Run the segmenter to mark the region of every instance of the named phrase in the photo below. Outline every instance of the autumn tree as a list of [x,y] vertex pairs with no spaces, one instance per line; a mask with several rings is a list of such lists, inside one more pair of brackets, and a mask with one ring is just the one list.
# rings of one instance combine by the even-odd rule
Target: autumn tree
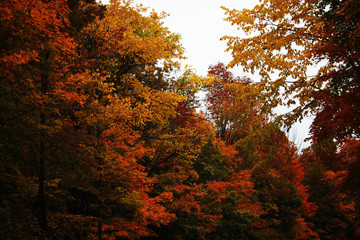
[[[1,59],[1,86],[2,90],[1,99],[2,110],[1,117],[2,161],[7,173],[15,171],[17,176],[24,181],[29,177],[29,185],[38,184],[38,194],[30,193],[28,201],[37,195],[37,216],[40,232],[34,223],[29,224],[31,229],[42,238],[46,236],[48,227],[47,220],[46,195],[46,171],[45,167],[49,160],[47,153],[49,139],[59,124],[55,121],[57,109],[56,103],[52,102],[54,86],[63,80],[75,45],[73,41],[63,30],[67,23],[66,17],[68,10],[64,1],[1,1],[1,33],[2,38]],[[17,227],[16,220],[9,220],[10,224],[16,224],[12,227],[8,226],[10,231],[4,236],[15,237],[23,233]],[[8,205],[5,209],[10,212],[15,210]],[[36,177],[35,181],[31,179],[32,175]],[[14,216],[9,214],[10,219]]]
[[359,128],[358,119],[359,107],[354,103],[359,101],[359,47],[360,43],[359,38],[359,34],[360,28],[359,23],[360,14],[358,10],[359,4],[355,1],[345,1],[341,2],[327,1],[319,1],[318,5],[319,17],[323,27],[320,33],[323,38],[314,48],[312,52],[317,59],[326,59],[328,63],[325,70],[318,75],[319,81],[326,82],[327,87],[315,93],[315,98],[319,100],[319,104],[321,108],[317,113],[312,130],[313,138],[314,142],[320,142],[327,139],[334,139],[340,143],[343,139],[359,136]]
[[[325,156],[316,150],[305,152],[301,158],[306,170],[305,182],[309,187],[310,201],[316,202],[318,208],[315,215],[307,219],[314,225],[314,229],[319,235],[321,239],[337,239],[341,238],[354,239],[358,238],[358,225],[357,220],[358,212],[356,212],[356,200],[357,190],[352,183],[357,182],[357,177],[353,175],[354,165],[356,162],[354,152],[348,150],[358,143],[353,140],[347,142],[340,151],[330,152]],[[327,156],[327,160],[323,159]]]
[[263,236],[269,235],[273,238],[286,239],[318,239],[318,234],[313,229],[312,225],[307,219],[314,215],[317,209],[316,203],[309,200],[309,195],[306,184],[304,182],[304,167],[300,161],[296,149],[292,143],[286,138],[285,134],[275,127],[273,127],[266,130],[258,141],[257,149],[253,156],[258,159],[253,169],[253,175],[255,187],[258,193],[259,201],[263,204],[265,213],[263,217],[264,222],[261,228],[254,232]]
[[125,78],[133,74],[141,83],[154,89],[167,89],[170,79],[169,74],[179,66],[176,59],[182,58],[183,51],[179,42],[179,35],[171,32],[163,25],[163,20],[167,14],[159,14],[155,12],[150,12],[148,17],[143,16],[147,10],[145,7],[133,7],[133,1],[112,1],[107,10],[105,18],[95,20],[94,24],[87,26],[83,31],[81,40],[82,46],[80,50],[87,59],[87,68],[95,71],[106,72],[117,88],[126,94],[130,87],[132,81]]
[[[210,112],[217,117],[214,124],[223,124],[218,120],[220,115],[228,121],[228,133],[232,140],[226,139],[228,143],[232,143],[242,160],[238,169],[251,169],[251,181],[254,185],[255,194],[261,206],[262,213],[254,221],[250,228],[243,232],[242,238],[253,238],[260,239],[264,238],[277,239],[297,239],[318,238],[317,234],[313,229],[307,218],[314,215],[317,205],[308,201],[309,195],[303,182],[304,175],[303,168],[296,153],[296,149],[274,123],[269,123],[266,116],[269,115],[262,109],[265,103],[261,102],[259,85],[253,84],[249,81],[235,83],[234,78],[224,65],[220,64],[211,68],[209,73],[215,73],[221,79],[212,83],[209,88],[208,99]],[[235,215],[231,215],[231,225],[240,227],[243,220],[237,219]],[[221,229],[222,234],[228,234],[227,239],[231,236],[230,230]]]
[[191,113],[180,111],[179,116],[174,121],[168,132],[147,142],[155,149],[154,153],[142,159],[150,175],[156,177],[153,194],[168,193],[174,198],[164,205],[175,215],[175,220],[168,225],[153,229],[158,236],[150,239],[167,239],[171,238],[184,239],[206,239],[214,234],[219,235],[229,219],[223,216],[233,214],[245,222],[241,231],[251,227],[251,222],[258,216],[260,207],[254,198],[249,171],[239,171],[238,167],[241,160],[235,156],[236,152],[232,146],[226,146],[221,140],[216,138],[210,124],[206,122],[203,116],[196,114],[194,109],[190,109]]
[[177,115],[170,119],[168,127],[159,132],[155,135],[145,135],[145,144],[155,151],[144,157],[141,162],[150,176],[155,179],[152,195],[158,195],[165,194],[172,196],[171,201],[165,202],[164,205],[175,217],[173,221],[167,226],[152,226],[156,236],[149,239],[165,239],[174,238],[185,239],[190,238],[195,239],[199,239],[203,237],[207,231],[211,231],[216,224],[218,217],[217,213],[209,213],[210,209],[203,206],[201,199],[203,199],[205,188],[203,180],[199,179],[199,175],[194,167],[199,156],[204,143],[209,136],[210,124],[206,123],[204,117],[196,113],[194,108],[195,98],[195,93],[199,90],[200,84],[200,77],[188,70],[172,85],[174,89],[182,98],[177,107]]
[[[244,38],[225,36],[222,39],[227,41],[228,46],[227,50],[232,53],[233,58],[229,65],[231,67],[238,65],[243,66],[245,71],[253,73],[258,72],[261,77],[261,85],[263,92],[264,110],[270,112],[273,107],[285,103],[289,105],[294,104],[293,97],[298,98],[301,105],[293,111],[293,116],[288,119],[291,122],[296,119],[301,118],[303,112],[308,110],[314,104],[311,100],[311,93],[315,87],[320,88],[322,84],[315,78],[309,79],[307,75],[307,69],[312,66],[315,59],[310,52],[315,46],[320,39],[317,34],[322,24],[318,21],[316,8],[312,7],[316,1],[299,1],[297,0],[284,2],[268,0],[262,2],[251,10],[246,9],[240,10],[232,10],[225,8],[227,16],[226,20],[237,26],[247,34],[253,33],[252,37]],[[291,86],[286,82],[290,80],[294,82]],[[271,76],[274,72],[276,79]]]
[[[345,196],[343,200],[334,201],[346,205],[354,201],[356,215],[359,216],[359,185],[353,183],[358,182],[355,172],[358,170],[359,162],[358,153],[357,140],[359,133],[359,108],[357,103],[359,96],[359,26],[358,22],[360,17],[358,9],[359,4],[355,1],[334,2],[332,1],[320,1],[319,5],[321,20],[324,26],[322,33],[327,40],[317,44],[313,54],[318,58],[324,58],[328,60],[330,66],[335,64],[335,67],[329,67],[326,72],[320,74],[319,78],[323,81],[327,82],[327,88],[314,94],[321,107],[317,113],[311,128],[311,132],[313,144],[313,154],[321,165],[325,175],[334,177],[340,195]],[[342,220],[344,228],[340,232],[345,235],[353,233],[348,227],[354,219],[348,213],[340,211],[340,215],[345,216],[346,220]],[[354,225],[354,229],[358,229],[358,221]],[[347,163],[343,160],[348,159]]]
[[[161,21],[162,17],[153,12],[147,17],[143,16],[145,8],[133,6],[131,1],[113,1],[107,8],[106,12],[81,29],[78,37],[78,63],[74,68],[74,73],[79,79],[78,86],[74,86],[83,97],[81,106],[73,109],[71,121],[75,130],[83,133],[86,141],[82,141],[80,146],[88,161],[86,177],[76,174],[84,180],[79,184],[75,183],[73,178],[63,180],[59,186],[66,195],[68,203],[65,214],[56,216],[59,226],[69,218],[78,225],[85,224],[87,237],[101,239],[127,238],[132,239],[151,234],[148,226],[166,224],[174,217],[160,203],[169,197],[165,195],[149,196],[154,180],[147,175],[143,166],[139,165],[138,160],[151,153],[153,149],[145,145],[145,141],[155,137],[169,126],[169,118],[174,118],[179,97],[175,93],[160,91],[166,88],[167,75],[176,65],[174,59],[182,55],[177,35],[173,34],[163,27]],[[65,237],[68,232],[65,227],[60,233]],[[78,206],[83,202],[87,202],[85,206]]]
[[[171,58],[181,55],[178,37],[160,25],[162,17],[154,13],[149,17],[141,16],[145,9],[132,7],[130,1],[114,1],[107,10],[93,1],[70,1],[69,6],[72,12],[68,11],[67,5],[60,1],[34,1],[4,1],[1,6],[2,15],[1,26],[3,41],[1,60],[3,94],[1,101],[4,110],[1,114],[1,131],[2,171],[6,177],[2,179],[2,185],[6,191],[3,196],[7,203],[4,207],[2,234],[10,238],[24,238],[33,235],[43,238],[84,238],[121,237],[132,238],[149,234],[147,224],[166,224],[174,217],[158,204],[167,196],[151,197],[147,194],[152,185],[152,181],[137,162],[138,158],[152,150],[143,145],[142,135],[146,132],[159,131],[167,126],[167,119],[175,114],[178,98],[176,94],[163,92],[157,89],[166,88],[166,76],[176,64]],[[86,11],[82,19],[78,18],[77,11]],[[16,209],[21,209],[22,218],[17,219]],[[91,29],[95,29],[102,35],[92,36]],[[78,42],[77,46],[66,32],[72,35]],[[37,199],[36,209],[29,208]],[[17,184],[17,188],[11,186],[10,179]],[[24,193],[20,196],[16,195],[17,190]],[[19,225],[19,219],[26,220]],[[71,22],[68,26],[67,15]],[[31,227],[22,228],[23,224]],[[35,220],[37,216],[39,225]]]
[[[358,1],[326,1],[319,0],[291,1],[274,1],[270,0],[262,2],[251,10],[245,9],[241,11],[225,9],[228,16],[227,20],[238,26],[246,33],[253,34],[247,38],[242,38],[226,36],[223,39],[228,41],[228,51],[232,51],[233,59],[229,66],[242,65],[246,71],[259,73],[262,80],[261,84],[263,100],[266,104],[266,111],[280,104],[292,105],[297,102],[297,107],[289,114],[282,118],[284,124],[289,126],[296,120],[301,120],[306,114],[311,113],[315,114],[315,119],[311,127],[312,150],[311,154],[313,161],[308,161],[308,178],[313,178],[308,183],[315,200],[319,205],[319,212],[315,218],[317,231],[322,238],[331,238],[335,236],[326,226],[320,216],[336,216],[339,221],[339,234],[346,238],[353,234],[348,231],[351,224],[352,219],[346,211],[350,211],[347,206],[354,200],[341,183],[344,179],[352,180],[347,175],[348,166],[344,165],[340,153],[344,146],[350,156],[356,156],[357,148],[347,148],[345,143],[350,142],[352,138],[358,136],[358,115],[359,75],[359,56],[358,51],[359,47],[359,5]],[[317,188],[326,189],[327,195],[318,195]],[[318,70],[309,74],[309,70],[316,64]],[[335,184],[338,192],[333,194],[334,190],[330,190]],[[318,230],[320,224],[324,224],[324,229]],[[351,165],[353,167],[357,165],[355,160]],[[330,207],[328,202],[333,202],[334,206]]]
[[260,108],[261,104],[258,98],[258,89],[256,85],[251,83],[251,79],[236,77],[226,68],[225,64],[219,63],[216,65],[210,66],[209,69],[208,74],[217,77],[212,83],[207,85],[207,94],[206,98],[210,119],[212,121],[214,121],[219,136],[229,144],[233,144],[239,140],[249,136],[265,123],[265,116],[261,113]]
[[[261,3],[251,10],[245,9],[241,11],[226,9],[227,20],[249,34],[254,33],[252,37],[242,38],[227,36],[222,38],[228,42],[228,51],[232,51],[233,59],[229,65],[233,66],[240,65],[247,71],[259,73],[261,77],[264,97],[267,106],[271,108],[281,104],[291,105],[295,103],[294,99],[298,100],[299,106],[286,117],[285,124],[290,124],[310,112],[319,114],[318,119],[324,118],[333,127],[319,126],[328,135],[333,132],[329,138],[341,139],[357,134],[356,114],[358,110],[350,101],[355,102],[357,98],[358,60],[357,52],[359,27],[357,19],[359,15],[356,1],[328,1],[298,0],[282,2],[269,0]],[[309,75],[309,69],[319,63],[319,69],[315,75]],[[355,120],[347,121],[348,117]],[[332,121],[330,115],[336,118]]]

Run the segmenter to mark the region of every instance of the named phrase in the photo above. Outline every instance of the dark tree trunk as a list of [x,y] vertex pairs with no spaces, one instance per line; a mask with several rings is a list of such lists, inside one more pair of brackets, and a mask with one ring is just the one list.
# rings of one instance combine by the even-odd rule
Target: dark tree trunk
[[[39,159],[39,173],[38,178],[39,182],[38,191],[39,213],[39,226],[41,230],[41,239],[46,239],[48,227],[47,222],[47,215],[46,196],[45,183],[46,179],[45,172],[45,165],[46,161],[45,152],[45,134],[41,132],[40,140]],[[46,52],[42,63],[40,68],[44,72],[40,74],[40,90],[41,94],[45,96],[48,91],[48,87],[49,75],[46,69],[46,65],[48,64],[49,56],[50,56],[49,52]],[[46,126],[46,116],[43,109],[40,114],[40,126]]]

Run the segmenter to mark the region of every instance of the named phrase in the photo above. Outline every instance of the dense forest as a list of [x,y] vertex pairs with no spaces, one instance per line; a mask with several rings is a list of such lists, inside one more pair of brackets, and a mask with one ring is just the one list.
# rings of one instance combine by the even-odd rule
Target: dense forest
[[[226,20],[248,34],[247,38],[224,36],[233,60],[227,65],[219,63],[209,66],[208,76],[198,76],[193,69],[181,69],[181,60],[185,57],[180,35],[165,28],[166,16],[136,5],[130,0],[114,0],[106,6],[94,0],[1,0],[0,8],[0,239],[86,239],[197,240],[360,239],[360,2],[356,0],[262,0],[254,9],[234,10],[223,7]],[[287,138],[286,129],[310,114],[315,117],[310,130],[310,147],[300,152]],[[249,73],[259,73],[261,81],[233,75],[229,68],[239,66]],[[206,114],[196,110],[200,102],[196,94],[205,92]],[[273,114],[278,105],[292,106],[293,111],[282,115]],[[308,69],[321,62],[317,75],[308,76]]]

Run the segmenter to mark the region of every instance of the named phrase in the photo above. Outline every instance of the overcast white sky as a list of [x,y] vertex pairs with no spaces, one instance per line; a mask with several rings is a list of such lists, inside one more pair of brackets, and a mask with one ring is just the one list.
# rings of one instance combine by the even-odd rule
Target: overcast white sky
[[[240,32],[233,26],[229,23],[223,20],[225,16],[224,11],[219,7],[224,6],[230,8],[240,9],[247,8],[253,8],[258,1],[256,0],[134,0],[134,3],[140,3],[154,9],[158,12],[165,11],[171,15],[164,20],[166,26],[173,32],[180,33],[182,37],[182,44],[186,51],[187,60],[185,62],[193,67],[199,75],[206,75],[209,65],[219,62],[229,63],[231,57],[230,53],[225,53],[226,46],[226,42],[219,40],[223,35],[238,35]],[[240,68],[233,71],[236,74],[243,75]]]

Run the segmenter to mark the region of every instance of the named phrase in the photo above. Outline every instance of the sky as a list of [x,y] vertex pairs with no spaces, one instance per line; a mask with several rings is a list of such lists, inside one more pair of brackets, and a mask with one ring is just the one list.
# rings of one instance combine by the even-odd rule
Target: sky
[[[220,41],[220,38],[226,35],[233,36],[246,37],[243,33],[223,19],[226,17],[225,12],[221,7],[222,6],[232,9],[240,10],[244,8],[251,9],[258,3],[258,0],[133,0],[134,4],[141,4],[149,9],[153,9],[157,12],[165,12],[170,15],[164,20],[164,24],[172,32],[181,34],[181,42],[185,50],[185,55],[187,58],[183,63],[183,67],[188,64],[198,75],[205,76],[209,66],[221,62],[226,64],[231,61],[231,54],[225,51],[227,46],[225,41]],[[304,139],[308,137],[309,127],[312,121],[311,118],[307,118],[301,123],[296,123],[288,134],[289,139],[297,144],[299,148],[307,147],[310,143],[303,143]],[[241,67],[236,67],[230,70],[236,76],[247,76],[255,82],[260,82],[259,76],[243,72]],[[285,107],[278,111],[286,112]],[[102,0],[103,4],[109,1]]]
[[[171,15],[165,19],[164,23],[172,32],[179,33],[182,37],[181,43],[185,49],[185,55],[188,59],[184,63],[191,65],[198,74],[203,76],[206,75],[209,65],[221,62],[228,63],[231,59],[231,53],[225,53],[226,45],[226,41],[220,41],[220,38],[225,35],[239,36],[240,32],[228,22],[224,21],[225,11],[220,7],[223,6],[233,9],[253,8],[257,2],[256,0],[134,0],[135,3],[140,3],[153,9],[158,12],[164,11]],[[233,70],[234,74],[242,73],[241,68]]]

